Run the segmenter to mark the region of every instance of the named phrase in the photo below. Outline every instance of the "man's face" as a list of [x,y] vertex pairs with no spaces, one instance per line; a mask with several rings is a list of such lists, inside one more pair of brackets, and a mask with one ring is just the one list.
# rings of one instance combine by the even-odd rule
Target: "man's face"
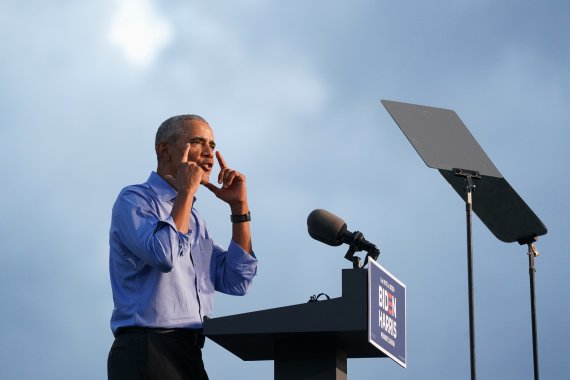
[[172,147],[171,154],[173,165],[174,174],[176,173],[176,169],[181,161],[186,148],[186,143],[190,144],[190,148],[187,159],[198,164],[203,171],[201,183],[204,184],[209,182],[210,175],[214,162],[214,153],[215,145],[213,132],[208,124],[197,120],[186,120],[184,123],[184,129],[182,133],[175,142],[168,144]]

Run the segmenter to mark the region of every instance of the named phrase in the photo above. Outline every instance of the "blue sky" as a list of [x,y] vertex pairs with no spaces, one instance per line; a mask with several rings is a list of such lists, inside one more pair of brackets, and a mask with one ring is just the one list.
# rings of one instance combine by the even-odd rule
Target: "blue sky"
[[[4,175],[1,191],[0,264],[1,329],[0,379],[101,379],[106,377],[106,356],[112,340],[109,324],[112,304],[107,265],[107,236],[112,203],[123,186],[144,181],[155,166],[153,140],[157,125],[173,114],[198,113],[212,122],[219,148],[229,164],[247,174],[255,248],[260,260],[259,275],[246,298],[216,297],[215,313],[219,316],[306,302],[315,292],[340,296],[340,270],[351,265],[343,259],[345,248],[326,247],[307,236],[305,220],[311,210],[322,207],[339,215],[381,248],[380,263],[408,286],[408,369],[404,369],[388,359],[349,360],[350,379],[456,379],[469,377],[469,354],[464,205],[438,172],[427,168],[380,104],[380,98],[454,109],[504,176],[548,227],[549,233],[538,241],[537,276],[538,333],[541,375],[546,379],[570,378],[568,271],[570,260],[566,238],[570,229],[567,173],[570,114],[570,4],[566,1],[533,2],[527,1],[291,1],[243,0],[212,2],[140,0],[48,1],[0,1],[0,140],[3,146],[0,167]],[[475,310],[478,374],[487,379],[532,379],[532,351],[526,246],[501,243],[476,218],[474,224]],[[209,341],[205,349],[206,364],[212,379],[246,378],[269,379],[273,372],[272,362],[244,362]],[[228,208],[200,189],[197,204],[218,241],[229,242]]]

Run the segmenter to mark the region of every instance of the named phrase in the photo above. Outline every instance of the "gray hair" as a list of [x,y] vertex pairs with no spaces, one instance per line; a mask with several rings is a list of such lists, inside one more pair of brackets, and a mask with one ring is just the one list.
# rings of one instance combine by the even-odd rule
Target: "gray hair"
[[163,122],[159,127],[157,131],[155,141],[155,145],[161,142],[174,142],[182,134],[183,126],[184,121],[188,120],[199,121],[209,124],[202,116],[191,114],[187,115],[179,115],[171,117]]

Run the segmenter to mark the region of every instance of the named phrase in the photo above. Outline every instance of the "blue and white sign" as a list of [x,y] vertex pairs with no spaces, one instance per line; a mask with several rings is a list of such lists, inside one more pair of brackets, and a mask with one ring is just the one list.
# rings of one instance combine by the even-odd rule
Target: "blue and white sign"
[[406,286],[384,268],[372,259],[370,259],[368,280],[369,280],[368,292],[369,296],[368,335],[369,342],[395,361],[405,368],[407,352],[406,349]]

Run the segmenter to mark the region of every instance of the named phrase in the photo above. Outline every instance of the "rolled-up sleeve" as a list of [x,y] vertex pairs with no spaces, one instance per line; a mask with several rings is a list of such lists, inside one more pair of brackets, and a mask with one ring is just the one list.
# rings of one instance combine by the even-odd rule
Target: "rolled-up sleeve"
[[128,251],[147,264],[163,272],[170,272],[173,268],[173,255],[180,254],[189,249],[189,235],[180,233],[177,229],[171,215],[164,219],[160,218],[157,211],[152,206],[151,201],[135,191],[129,190],[122,193],[117,200],[113,208],[113,227],[112,234],[117,234],[118,241],[125,245]]
[[216,261],[216,280],[215,284],[216,290],[231,295],[245,295],[251,283],[257,272],[257,259],[254,253],[249,254],[236,243],[232,240],[226,252],[222,247],[215,245],[213,254]]

